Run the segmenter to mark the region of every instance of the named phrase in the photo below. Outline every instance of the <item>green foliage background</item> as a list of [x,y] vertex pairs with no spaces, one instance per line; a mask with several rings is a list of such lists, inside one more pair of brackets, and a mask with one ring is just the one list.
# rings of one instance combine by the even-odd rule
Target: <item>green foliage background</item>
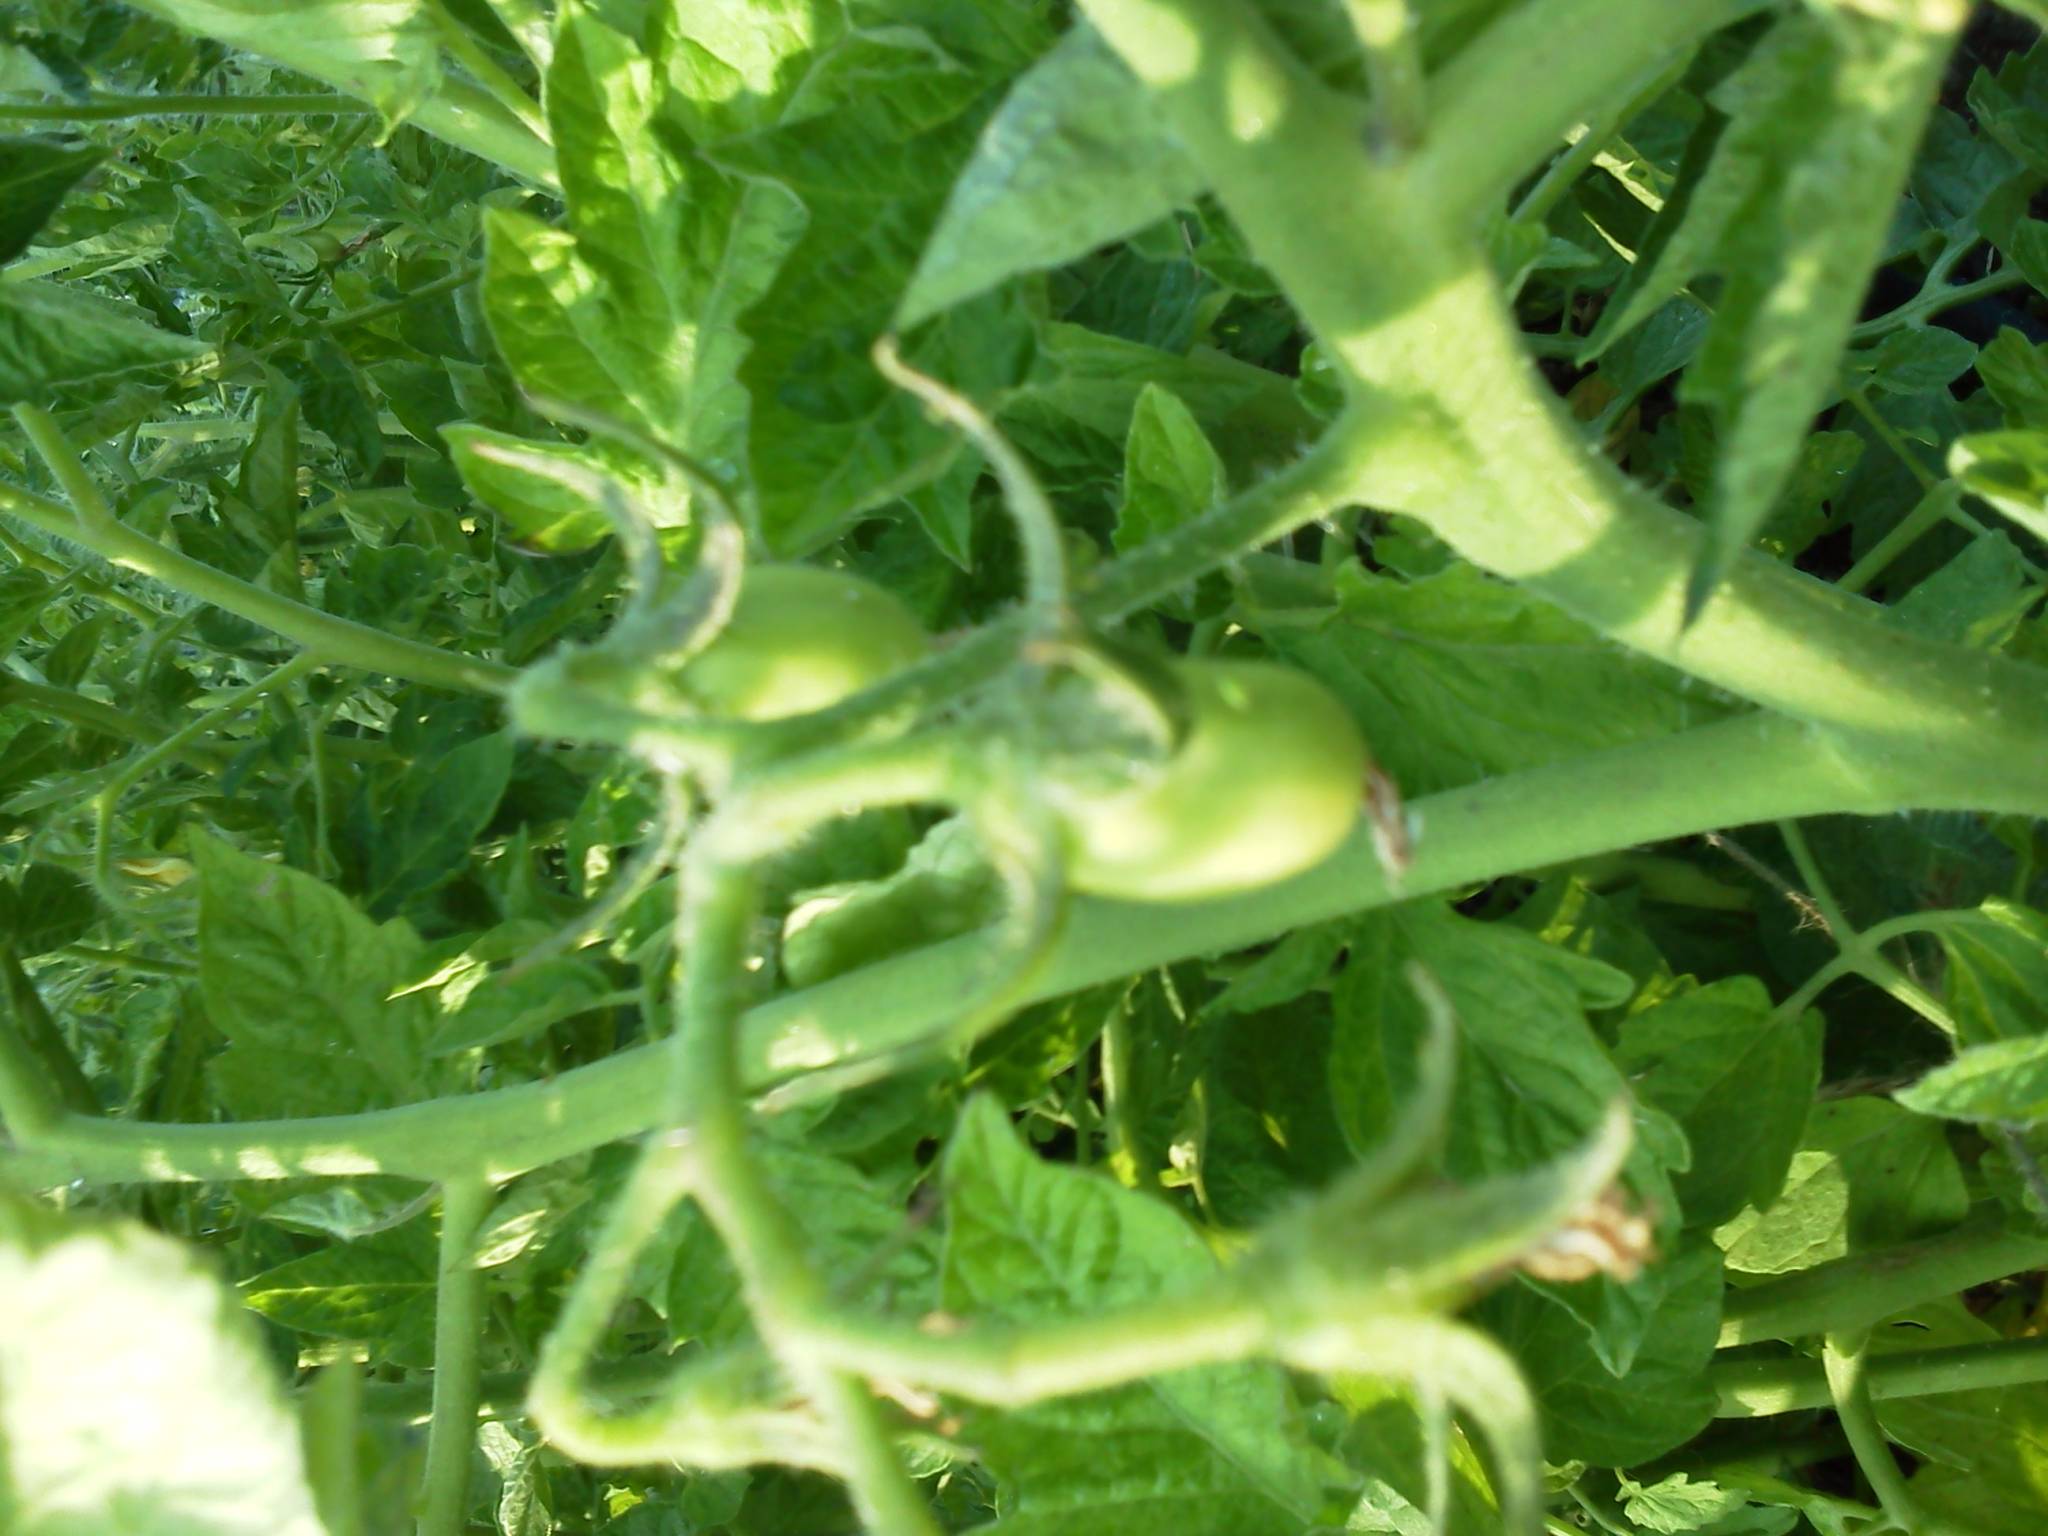
[[[1540,1453],[1549,1532],[2035,1536],[2048,1520],[2048,618],[2048,59],[2035,6],[1912,0],[452,0],[15,0],[0,16],[0,782],[0,1529],[16,1532],[806,1536],[884,1522],[798,1357],[834,1349],[926,1529],[1172,1536],[1506,1530]],[[764,856],[732,1033],[758,1185],[817,1292],[804,1335],[711,1202],[658,1210],[630,1254],[605,1235],[637,1166],[626,1143],[667,1123],[683,791],[714,802],[751,768],[658,707],[639,606],[718,566],[716,495],[736,500],[751,559],[813,559],[881,582],[948,641],[930,676],[854,727],[953,720],[1051,752],[1025,673],[1015,467],[1047,495],[1082,622],[1151,650],[1283,661],[1341,697],[1398,793],[1330,862],[1278,887],[1170,909],[1074,899],[1017,1006],[948,1047],[1007,892],[973,826],[917,803],[860,810]],[[534,1387],[585,1296],[593,1384],[639,1402],[676,1366],[724,1370],[658,1456],[576,1454]],[[995,447],[934,415],[874,366],[882,337],[993,422]],[[962,1318],[1046,1362],[1051,1392],[920,1343]],[[1481,1337],[1513,1358],[1536,1414],[1476,1401],[1454,1341]],[[1612,1200],[1578,1200],[1614,1103],[1633,1131]],[[1445,1115],[1428,1116],[1443,1009],[1458,1025]],[[1655,1239],[1642,1268],[1596,1242],[1634,1213]],[[1321,1355],[1305,1317],[1357,1336]],[[1252,1344],[1203,1344],[1255,1314]]]

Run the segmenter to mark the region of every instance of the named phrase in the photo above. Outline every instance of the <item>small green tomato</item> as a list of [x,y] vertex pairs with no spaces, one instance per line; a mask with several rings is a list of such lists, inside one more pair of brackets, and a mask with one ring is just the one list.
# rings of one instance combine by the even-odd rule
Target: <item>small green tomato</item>
[[1199,660],[1176,664],[1187,695],[1188,729],[1175,754],[1140,771],[1126,786],[1108,790],[1062,781],[1051,788],[1054,803],[1069,832],[1069,882],[1076,890],[1127,900],[1162,902],[1204,899],[1260,887],[1302,872],[1327,858],[1350,834],[1360,814],[1369,756],[1364,742],[1344,706],[1317,682],[1301,673],[1266,663]]
[[750,721],[776,720],[822,710],[923,657],[930,639],[909,609],[890,592],[864,579],[844,572],[804,565],[762,565],[747,568],[732,617],[709,646],[684,666],[678,679],[683,692],[709,716]]

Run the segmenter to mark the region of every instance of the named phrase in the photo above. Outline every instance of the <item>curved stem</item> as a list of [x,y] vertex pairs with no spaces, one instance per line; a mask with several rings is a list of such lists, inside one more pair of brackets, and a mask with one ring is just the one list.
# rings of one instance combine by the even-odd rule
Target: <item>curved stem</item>
[[[1751,552],[1689,626],[1685,597],[1704,525],[1659,502],[1590,448],[1534,368],[1484,255],[1436,200],[1446,167],[1380,168],[1357,143],[1351,110],[1304,74],[1244,8],[1221,0],[1087,0],[1083,8],[1144,80],[1252,244],[1349,379],[1358,416],[1383,436],[1351,493],[1368,504],[1417,516],[1468,559],[1553,601],[1618,641],[1773,709],[1862,734],[1876,753],[1957,743],[2031,765],[2048,756],[2048,671],[1908,635],[1881,620],[1878,609]],[[1459,59],[1482,59],[1535,18],[1568,17],[1580,29],[1604,18],[1609,34],[1592,44],[1591,64],[1543,72],[1518,54],[1512,72],[1542,99],[1553,81],[1576,103],[1579,82],[1666,25],[1666,17],[1725,19],[1741,6],[1662,4],[1644,18],[1616,0],[1543,0],[1511,10]],[[1527,91],[1504,86],[1485,97],[1484,135],[1495,136],[1502,102],[1520,110]],[[1355,261],[1349,233],[1362,221],[1377,231],[1372,262]],[[1306,201],[1288,167],[1313,165],[1323,195]],[[1239,131],[1254,106],[1260,132]]]
[[801,1234],[750,1148],[745,1091],[737,1045],[742,1009],[739,984],[751,941],[756,902],[751,858],[725,858],[714,826],[686,876],[678,925],[678,1018],[671,1036],[672,1101],[689,1136],[697,1199],[723,1238],[744,1285],[755,1320],[786,1372],[806,1392],[843,1449],[847,1481],[864,1525],[881,1536],[936,1536],[938,1527],[892,1444],[877,1401],[861,1380],[788,1343],[792,1326],[830,1306],[830,1293],[812,1265]]
[[1830,1395],[1853,1452],[1880,1505],[1892,1521],[1909,1536],[1917,1536],[1923,1525],[1906,1483],[1876,1417],[1867,1379],[1868,1332],[1861,1332],[1828,1334],[1823,1351],[1823,1364]]
[[883,336],[871,351],[876,368],[895,386],[916,396],[934,415],[952,424],[972,441],[994,468],[1014,523],[1025,570],[1026,606],[1040,632],[1055,632],[1065,626],[1067,601],[1067,576],[1063,533],[1058,519],[1026,462],[973,403],[941,382],[910,367],[902,359],[894,336]]
[[474,1262],[475,1237],[491,1201],[491,1185],[473,1175],[444,1182],[437,1282],[433,1400],[417,1536],[460,1536],[467,1524],[469,1473],[476,1437],[484,1275]]
[[221,572],[146,538],[114,520],[100,526],[83,522],[62,505],[0,481],[0,510],[52,535],[80,545],[112,563],[149,577],[187,595],[243,617],[307,648],[325,660],[460,692],[494,694],[502,692],[518,673],[501,663],[442,650],[317,610]]
[[16,421],[71,504],[79,521],[88,526],[108,525],[114,521],[112,511],[84,464],[81,457],[52,418],[39,407],[23,402],[12,407]]
[[[1717,827],[1825,812],[1877,815],[1904,809],[1978,807],[2001,798],[2005,767],[1952,751],[1907,761],[1873,760],[1798,722],[1757,714],[1424,798],[1408,807],[1419,828],[1413,865],[1393,890],[1364,827],[1324,865],[1282,884],[1213,902],[1147,906],[1078,898],[1020,1002],[1043,1000],[1194,955],[1229,952],[1308,924],[1518,871]],[[504,1176],[663,1124],[667,1093],[646,1046],[532,1085],[328,1119],[197,1125],[63,1119],[32,1138],[36,1150],[71,1157],[79,1175],[115,1181],[288,1177],[298,1173],[401,1173],[430,1180],[475,1167]],[[796,1098],[795,1079],[923,1040],[952,1017],[963,988],[985,972],[988,940],[973,934],[872,965],[755,1007],[745,1018],[740,1052],[747,1086]],[[2010,807],[2041,815],[2048,789],[2035,782]]]

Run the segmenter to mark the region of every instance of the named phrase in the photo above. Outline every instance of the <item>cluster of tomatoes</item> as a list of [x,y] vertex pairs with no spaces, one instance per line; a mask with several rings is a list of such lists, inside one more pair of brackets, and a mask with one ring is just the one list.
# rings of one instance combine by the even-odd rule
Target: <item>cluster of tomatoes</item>
[[[1053,761],[1039,783],[1067,838],[1067,882],[1078,891],[1133,901],[1197,900],[1254,888],[1294,875],[1324,860],[1348,837],[1358,819],[1368,760],[1365,745],[1345,707],[1316,681],[1270,662],[1182,658],[1171,665],[1179,726],[1169,751],[1155,760],[1133,761],[1123,773],[1063,773]],[[710,645],[687,663],[677,681],[690,701],[708,716],[753,721],[783,719],[824,709],[924,657],[932,641],[909,610],[887,590],[852,574],[815,566],[761,565],[747,568],[731,618]]]

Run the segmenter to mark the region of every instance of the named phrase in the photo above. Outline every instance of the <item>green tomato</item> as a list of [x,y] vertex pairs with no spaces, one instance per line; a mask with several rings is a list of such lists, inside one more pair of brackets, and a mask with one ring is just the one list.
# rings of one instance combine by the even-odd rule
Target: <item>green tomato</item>
[[1052,799],[1070,834],[1068,881],[1077,890],[1123,899],[1156,902],[1204,899],[1263,886],[1304,871],[1328,857],[1349,836],[1360,814],[1368,762],[1366,745],[1344,706],[1315,680],[1269,663],[1203,661],[1176,664],[1187,698],[1188,730],[1173,755],[1138,771],[1124,787],[1108,790],[1061,780],[1051,787]]
[[685,664],[678,680],[685,696],[711,716],[751,721],[782,719],[821,710],[923,657],[929,648],[929,638],[911,611],[887,590],[852,574],[805,565],[765,565],[746,568],[732,618],[705,650]]

